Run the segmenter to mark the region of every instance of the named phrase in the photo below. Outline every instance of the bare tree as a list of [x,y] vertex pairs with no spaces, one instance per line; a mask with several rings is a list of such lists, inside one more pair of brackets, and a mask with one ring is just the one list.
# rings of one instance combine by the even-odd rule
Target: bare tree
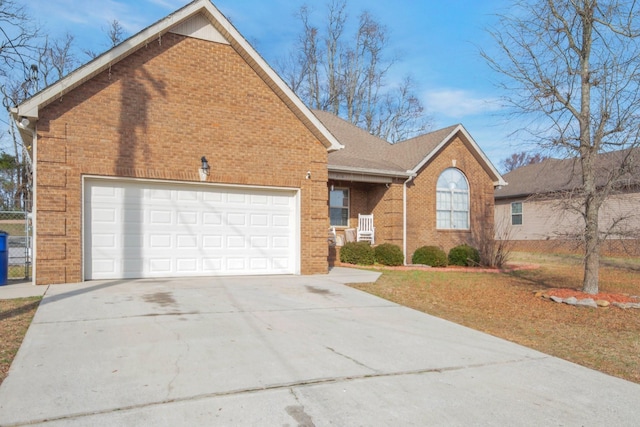
[[[104,32],[108,40],[108,50],[118,45],[124,40],[126,36],[126,32],[118,20],[114,19],[113,21],[109,21],[106,29],[103,28],[103,32]],[[101,54],[91,49],[84,49],[82,52],[90,58],[93,59]]]
[[106,34],[111,44],[110,47],[114,47],[121,43],[125,38],[126,33],[124,29],[118,20],[114,19],[113,21],[109,22],[109,25],[106,31]]
[[[6,209],[31,209],[32,184],[32,147],[24,145],[19,137],[14,121],[9,118],[7,133],[10,139],[14,154],[10,155],[3,150],[1,154],[4,160],[2,164],[4,180],[11,179],[11,185],[5,180],[2,185],[4,193],[4,205]],[[33,94],[32,90],[37,90],[37,68],[34,64],[29,78],[24,81],[13,79],[1,87],[4,107],[8,110]]]
[[[14,53],[20,57],[18,72],[9,73],[5,74],[6,79],[0,90],[3,96],[3,105],[8,110],[17,105],[36,93],[42,87],[48,86],[54,80],[58,80],[69,72],[75,65],[75,59],[72,52],[73,36],[67,34],[61,39],[51,42],[49,37],[45,37],[42,46],[36,46],[36,35],[32,34],[29,46],[17,47]],[[30,209],[31,203],[32,172],[31,159],[32,150],[30,146],[24,146],[17,134],[17,130],[13,121],[9,118],[7,133],[13,149],[13,154],[2,153],[4,161],[2,162],[3,182],[2,186],[5,194],[4,208]],[[27,25],[29,21],[24,21],[21,25]],[[12,181],[10,186],[8,180]]]
[[30,56],[34,51],[34,41],[38,36],[38,30],[33,24],[26,11],[24,6],[12,0],[2,0],[0,3],[0,76],[4,77],[8,77],[16,70],[20,70],[24,72],[25,78],[29,77],[29,69],[28,65]]
[[75,68],[77,62],[73,50],[74,36],[68,33],[63,36],[63,38],[50,42],[49,38],[45,37],[44,44],[38,48],[38,64],[39,78],[42,80],[43,88],[63,77]]
[[533,1],[516,1],[510,15],[501,17],[501,28],[491,32],[499,47],[500,55],[492,56],[483,51],[484,56],[492,67],[506,77],[504,88],[510,91],[507,99],[518,113],[532,116],[531,133],[539,136],[539,144],[578,159],[580,178],[572,197],[580,202],[580,212],[583,219],[584,268],[583,291],[592,294],[598,293],[600,249],[606,234],[600,231],[598,214],[606,199],[617,190],[618,184],[629,172],[634,164],[634,150],[626,150],[617,164],[606,170],[598,170],[597,158],[600,153],[637,147],[640,140],[640,83],[639,6],[635,0],[537,0]]
[[512,171],[523,166],[539,163],[548,158],[540,153],[536,153],[532,154],[525,151],[521,151],[523,152],[514,153],[510,156],[502,161],[501,165],[505,173]]
[[[38,28],[33,23],[24,6],[12,0],[1,0],[0,5],[0,76],[2,80],[0,88],[3,105],[8,109],[16,105],[18,100],[22,100],[33,93],[33,89],[38,87],[37,65],[34,63],[37,56],[36,44],[38,36]],[[9,120],[9,128],[7,134],[11,140],[15,153],[14,157],[2,152],[3,181],[9,179],[13,183],[3,182],[3,187],[11,193],[4,203],[6,207],[25,207],[30,193],[27,183],[30,178],[23,165],[23,160],[25,153],[25,148],[18,142],[12,120]]]
[[431,128],[431,120],[425,114],[424,108],[417,97],[413,93],[414,83],[410,77],[406,77],[399,86],[384,94],[382,101],[377,105],[377,113],[373,118],[371,125],[372,133],[388,141],[396,142],[405,140],[409,138],[423,133],[427,131]]
[[352,37],[346,34],[346,29],[350,27],[346,10],[347,0],[334,0],[327,5],[326,22],[322,29],[311,22],[311,11],[306,5],[297,13],[302,25],[302,31],[294,52],[277,64],[279,71],[296,94],[311,108],[328,111],[339,116],[377,136],[396,142],[426,131],[431,125],[419,100],[413,93],[413,81],[408,77],[395,86],[387,86],[387,76],[396,59],[387,55],[387,30],[367,12],[361,12]]

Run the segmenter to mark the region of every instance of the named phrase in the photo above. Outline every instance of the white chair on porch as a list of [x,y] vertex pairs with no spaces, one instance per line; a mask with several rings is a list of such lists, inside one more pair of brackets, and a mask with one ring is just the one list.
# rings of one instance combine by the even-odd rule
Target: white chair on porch
[[375,230],[374,223],[373,214],[367,215],[359,214],[358,217],[357,238],[355,239],[358,241],[368,241],[372,245],[374,245],[375,239]]
[[329,246],[336,246],[337,244],[337,234],[334,226],[329,228],[328,237],[328,242]]

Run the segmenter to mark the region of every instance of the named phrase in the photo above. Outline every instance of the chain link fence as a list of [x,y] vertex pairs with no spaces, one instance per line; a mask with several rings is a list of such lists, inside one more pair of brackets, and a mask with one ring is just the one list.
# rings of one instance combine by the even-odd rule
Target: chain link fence
[[8,279],[29,279],[31,276],[31,260],[32,248],[31,221],[27,212],[19,211],[0,211],[0,230],[8,234],[7,240],[8,248]]

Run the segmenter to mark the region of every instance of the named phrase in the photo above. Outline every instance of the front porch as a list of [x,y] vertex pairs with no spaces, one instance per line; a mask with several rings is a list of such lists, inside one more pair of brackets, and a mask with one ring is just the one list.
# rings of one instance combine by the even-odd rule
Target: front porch
[[374,244],[391,243],[403,247],[403,181],[390,179],[384,183],[348,181],[344,180],[330,179],[328,183],[329,199],[330,227],[335,230],[336,246],[340,247],[347,242],[357,240],[358,219],[359,214],[366,215],[373,215],[373,225],[375,229],[375,237]]

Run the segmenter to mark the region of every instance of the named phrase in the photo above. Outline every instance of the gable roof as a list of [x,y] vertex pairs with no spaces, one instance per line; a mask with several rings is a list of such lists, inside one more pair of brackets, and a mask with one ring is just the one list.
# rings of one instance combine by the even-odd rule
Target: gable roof
[[[561,159],[550,158],[538,163],[520,167],[504,175],[505,180],[510,184],[508,186],[495,191],[495,199],[501,199],[527,197],[532,195],[566,191],[578,188],[582,183],[582,167],[579,158]],[[630,154],[634,155],[637,161],[640,157],[640,148],[636,148],[603,153],[599,154],[596,161],[596,167],[598,179],[597,185],[604,185],[609,174],[621,165],[626,157]],[[640,166],[636,164],[633,170],[623,175],[620,182],[626,185],[640,185]]]
[[313,112],[320,120],[346,148],[329,153],[329,170],[338,170],[354,172],[368,172],[375,174],[390,175],[404,177],[411,176],[405,168],[388,155],[391,145],[385,140],[375,136],[345,120],[331,113],[314,109]]
[[[329,151],[341,149],[342,145],[336,139],[311,112],[276,73],[214,5],[208,0],[196,0],[141,31],[33,96],[16,107],[12,109],[12,115],[19,124],[25,117],[32,125],[38,118],[39,110],[108,68],[142,47],[153,42],[161,42],[162,35],[171,32],[230,45],[254,70]],[[22,125],[20,129],[24,130],[26,126]]]
[[329,153],[328,171],[366,175],[374,175],[406,178],[416,175],[420,169],[442,150],[458,134],[474,156],[492,178],[495,185],[507,185],[502,177],[463,126],[459,124],[431,132],[394,144],[375,136],[345,120],[325,111],[313,110],[313,112],[320,120],[337,138],[345,146],[342,150]]
[[457,129],[458,125],[454,125],[428,133],[391,145],[391,152],[394,158],[404,166],[408,170],[413,170],[417,173],[418,167],[429,155],[435,151],[438,146],[448,140],[448,136]]

